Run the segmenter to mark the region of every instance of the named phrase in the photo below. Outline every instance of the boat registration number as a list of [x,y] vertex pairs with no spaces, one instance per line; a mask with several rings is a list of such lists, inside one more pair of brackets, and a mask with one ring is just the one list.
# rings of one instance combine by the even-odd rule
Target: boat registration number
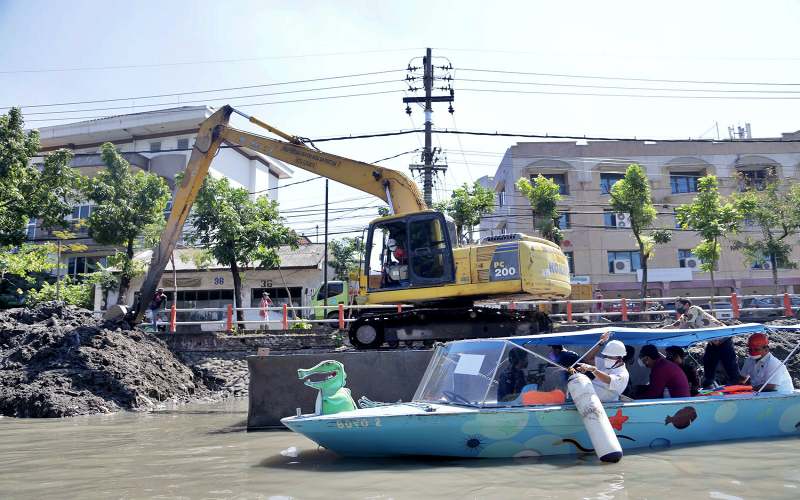
[[334,423],[338,429],[353,429],[373,427],[382,427],[381,418],[378,417],[373,419],[369,419],[365,418],[359,419],[338,420]]

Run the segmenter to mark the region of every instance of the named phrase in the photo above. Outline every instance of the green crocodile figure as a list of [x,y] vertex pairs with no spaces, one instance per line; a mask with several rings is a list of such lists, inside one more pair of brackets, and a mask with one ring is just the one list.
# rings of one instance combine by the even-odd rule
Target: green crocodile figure
[[[324,415],[355,410],[356,406],[349,389],[345,387],[347,376],[342,363],[334,360],[326,360],[309,369],[298,369],[298,379],[304,380],[304,384],[319,391],[316,402],[315,413],[319,415]],[[310,377],[315,375],[323,378],[314,380]]]

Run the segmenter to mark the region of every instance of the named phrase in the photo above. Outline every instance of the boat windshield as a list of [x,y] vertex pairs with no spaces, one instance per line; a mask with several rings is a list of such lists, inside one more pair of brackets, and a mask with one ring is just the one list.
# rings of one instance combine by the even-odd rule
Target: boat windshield
[[494,339],[490,340],[452,342],[438,347],[414,396],[414,401],[432,403],[448,403],[472,406],[514,406],[522,387],[528,384],[525,370],[529,357],[528,352],[505,340]]

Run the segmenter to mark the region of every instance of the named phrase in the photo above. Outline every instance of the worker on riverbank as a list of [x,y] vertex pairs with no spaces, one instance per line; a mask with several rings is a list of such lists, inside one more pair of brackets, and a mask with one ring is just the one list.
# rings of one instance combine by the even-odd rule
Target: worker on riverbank
[[[707,343],[703,358],[704,375],[702,385],[705,388],[715,387],[715,376],[718,366],[721,362],[730,384],[738,384],[742,378],[739,369],[732,339],[728,338],[712,340]],[[676,312],[679,316],[677,320],[664,328],[674,328],[689,329],[706,328],[718,326],[724,326],[724,324],[698,306],[692,304],[691,300],[687,298],[678,298],[676,302]]]
[[626,350],[625,346],[621,341],[615,340],[609,341],[610,333],[606,332],[601,335],[599,343],[585,355],[584,359],[594,359],[594,363],[581,363],[576,366],[577,370],[582,373],[590,373],[594,375],[593,383],[596,394],[602,402],[619,401],[621,395],[628,385],[629,379],[629,374],[624,361]]
[[265,323],[261,325],[261,329],[268,329],[269,327],[268,318],[269,320],[269,309],[274,305],[270,297],[268,292],[262,292],[262,297],[259,306],[259,314],[262,319]]
[[165,293],[163,288],[159,287],[155,293],[149,305],[149,310],[151,311],[152,323],[153,328],[157,333],[158,329],[158,314],[167,299],[167,295]]
[[770,352],[768,336],[763,333],[753,333],[748,340],[748,351],[749,357],[745,361],[741,371],[744,377],[743,383],[751,384],[754,390],[758,390],[763,386],[763,391],[776,392],[782,394],[791,394],[794,389],[792,379],[786,366]]
[[637,399],[655,399],[667,397],[673,398],[690,397],[690,389],[688,380],[682,369],[676,364],[668,360],[660,353],[655,345],[647,344],[640,349],[639,359],[646,367],[650,369],[649,384],[638,393]]

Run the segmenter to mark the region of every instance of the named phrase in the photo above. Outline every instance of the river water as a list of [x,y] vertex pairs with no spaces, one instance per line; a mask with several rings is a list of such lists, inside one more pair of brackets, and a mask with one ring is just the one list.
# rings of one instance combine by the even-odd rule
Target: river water
[[[627,455],[618,465],[600,464],[593,456],[553,460],[419,459],[352,460],[335,457],[301,436],[287,432],[245,432],[247,401],[236,400],[218,404],[192,405],[155,413],[130,413],[51,420],[23,420],[0,417],[0,498],[153,498],[378,499],[465,498],[587,498],[600,499],[669,498],[675,499],[800,498],[800,442],[796,439],[706,445]],[[280,454],[291,447],[299,449],[297,458]]]

